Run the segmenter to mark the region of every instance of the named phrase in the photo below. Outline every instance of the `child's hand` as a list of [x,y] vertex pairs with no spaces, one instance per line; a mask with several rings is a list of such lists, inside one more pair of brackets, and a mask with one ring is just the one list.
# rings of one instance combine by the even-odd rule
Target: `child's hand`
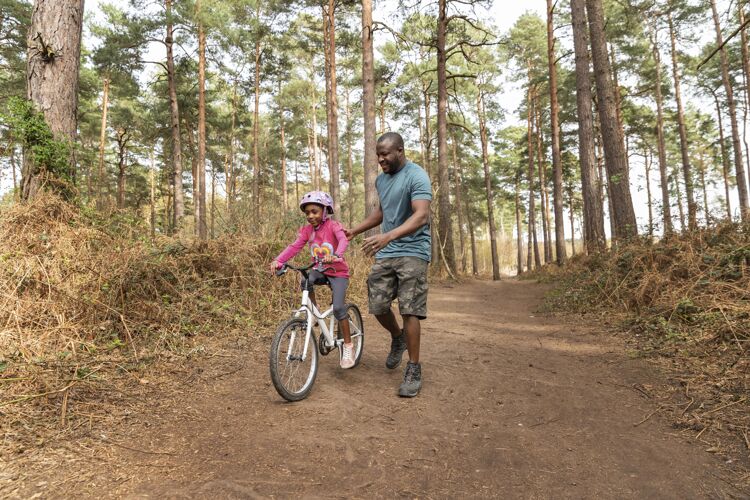
[[327,255],[323,257],[322,262],[327,264],[330,263],[336,262],[341,260],[341,258],[337,256],[333,255]]
[[273,274],[279,269],[282,267],[282,264],[280,263],[276,260],[275,260],[271,262],[270,267],[270,272]]

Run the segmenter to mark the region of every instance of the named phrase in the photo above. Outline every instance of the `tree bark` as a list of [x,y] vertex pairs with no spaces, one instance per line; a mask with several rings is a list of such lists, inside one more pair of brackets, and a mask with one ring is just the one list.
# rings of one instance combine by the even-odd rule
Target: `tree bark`
[[447,7],[447,0],[439,0],[438,5],[437,60],[438,96],[438,108],[437,112],[438,130],[438,184],[439,234],[440,244],[444,258],[443,264],[449,268],[449,273],[456,269],[455,262],[455,251],[453,245],[453,232],[450,202],[449,163],[447,147],[447,97],[446,74],[446,42],[448,22]]
[[598,101],[598,105],[606,163],[607,179],[614,212],[616,238],[621,241],[631,239],[637,235],[637,225],[629,187],[626,158],[622,131],[617,121],[613,87],[604,31],[604,18],[601,0],[586,0],[591,45]]
[[352,128],[350,102],[350,92],[346,91],[346,101],[345,105],[346,117],[347,151],[346,175],[348,187],[347,192],[347,207],[348,227],[353,227],[354,197],[353,163],[352,138]]
[[680,142],[683,178],[684,178],[688,212],[688,226],[691,231],[697,230],[697,205],[695,201],[692,168],[690,163],[689,150],[682,99],[676,45],[676,38],[673,21],[671,13],[667,14],[670,36],[672,65],[675,94],[678,116],[678,126]]
[[165,0],[166,10],[166,35],[165,40],[167,59],[167,73],[170,110],[170,114],[172,145],[172,164],[174,191],[173,200],[173,229],[179,232],[184,216],[184,197],[181,138],[180,131],[179,104],[177,100],[175,67],[174,66],[173,43],[172,0]]
[[559,108],[557,92],[557,75],[555,51],[554,22],[553,24],[554,9],[552,0],[547,0],[547,33],[550,103],[551,131],[553,174],[553,198],[555,221],[555,237],[556,261],[558,265],[562,265],[566,260],[566,254],[563,207],[563,178],[560,142]]
[[[750,184],[750,148],[748,148],[747,137],[748,114],[750,106],[750,55],[748,52],[748,39],[745,27],[741,31],[741,45],[744,88],[744,99],[743,124],[743,144],[745,147],[745,157],[748,176],[748,181]],[[741,26],[745,26],[745,18],[743,2],[738,2],[739,21]]]
[[534,263],[536,269],[541,268],[541,261],[537,242],[536,227],[534,188],[534,168],[535,154],[533,146],[533,122],[535,99],[534,90],[531,84],[531,76],[529,71],[529,84],[527,109],[528,113],[527,121],[528,149],[528,155],[529,159],[528,168],[529,197],[528,226],[528,245],[527,268],[530,270],[532,266],[531,260],[533,251]]
[[42,165],[34,163],[32,156],[25,151],[20,188],[22,201],[34,199],[47,181],[53,179],[58,186],[73,178],[75,170],[74,144],[77,130],[78,76],[84,7],[84,0],[35,0],[32,10],[27,42],[27,97],[42,114],[55,139],[70,144],[70,156],[64,172],[50,172]]
[[151,238],[155,238],[156,226],[156,213],[155,174],[155,154],[153,145],[150,152],[149,185],[150,183],[150,218],[149,216],[150,224]]
[[[548,192],[546,174],[546,164],[544,156],[544,143],[542,129],[542,113],[541,104],[537,102],[535,105],[535,125],[536,131],[535,135],[537,144],[536,152],[538,169],[540,201],[540,207],[542,223],[543,237],[543,247],[544,263],[547,264],[553,260],[552,255],[550,228],[549,194]],[[537,95],[534,100],[539,102],[539,96]]]
[[606,249],[602,204],[599,198],[599,188],[597,180],[593,132],[593,123],[589,52],[588,51],[588,39],[586,25],[585,0],[571,0],[571,7],[573,27],[576,73],[576,92],[578,124],[579,149],[584,217],[584,231],[586,250],[590,255]]
[[521,275],[524,271],[523,266],[523,242],[521,220],[521,206],[520,189],[521,169],[519,168],[516,173],[514,189],[515,193],[515,210],[517,238],[517,247],[516,251],[517,261],[517,275]]
[[653,206],[651,194],[650,173],[652,158],[651,154],[647,149],[644,153],[644,159],[645,177],[647,196],[648,218],[648,234],[651,239],[654,233],[653,210]]
[[727,213],[727,220],[732,221],[732,213],[730,197],[729,172],[728,158],[726,150],[725,139],[723,129],[722,117],[720,104],[718,96],[715,92],[712,92],[715,102],[717,113],[717,119],[719,131],[720,145],[720,151],[722,162],[722,171],[724,183],[726,200],[725,205]]
[[[208,239],[206,191],[206,105],[205,98],[206,36],[205,31],[202,21],[198,21],[198,54],[199,58],[198,73],[198,154],[197,169],[198,199],[196,205],[199,209],[198,226],[198,235],[200,239],[204,241]],[[201,15],[201,2],[199,0],[196,5],[196,9],[199,15]]]
[[656,132],[657,136],[657,148],[659,163],[660,182],[662,197],[662,211],[664,234],[667,237],[673,233],[673,229],[669,188],[669,180],[667,170],[667,163],[664,133],[663,100],[661,82],[661,59],[658,47],[658,41],[656,32],[651,33],[652,51],[656,70],[655,97],[657,112]]
[[334,203],[334,214],[339,214],[340,204],[339,148],[338,125],[337,79],[336,74],[335,9],[335,0],[328,0],[328,9],[324,9],[324,30],[327,40],[325,53],[327,61],[327,76],[326,80],[327,108],[328,161],[330,174],[331,193]]
[[[482,152],[482,161],[484,173],[485,191],[487,207],[490,244],[491,248],[492,271],[493,279],[496,281],[500,279],[500,274],[496,235],[496,230],[494,216],[494,198],[489,164],[488,143],[483,96],[481,90],[477,88],[477,110],[479,122],[479,127]],[[447,183],[444,188],[441,186],[442,190],[447,187]],[[441,213],[441,222],[443,217]]]
[[[742,156],[738,126],[737,121],[735,100],[733,90],[729,76],[727,56],[725,46],[720,49],[722,78],[725,90],[730,119],[735,166],[740,205],[740,215],[743,222],[750,220],[750,201],[748,198],[748,188]],[[723,40],[716,4],[716,0],[710,0],[716,33],[717,46],[722,46]]]
[[125,208],[126,166],[126,152],[127,144],[130,139],[130,133],[125,129],[120,128],[117,132],[118,159],[117,208],[121,210]]
[[[364,196],[365,200],[365,218],[376,209],[378,202],[378,195],[375,187],[378,165],[376,155],[376,139],[374,73],[373,40],[372,0],[362,0],[362,43],[363,57],[362,61],[363,101],[364,154],[363,163],[365,190]],[[379,233],[379,228],[374,228],[367,232],[366,236]]]
[[102,193],[105,182],[104,163],[104,158],[106,143],[107,116],[110,81],[108,77],[105,77],[103,81],[102,114],[100,132],[99,154],[97,176],[97,205],[100,209],[104,206],[102,197]]
[[[260,166],[258,145],[259,141],[259,110],[260,88],[260,75],[261,49],[260,38],[256,38],[254,47],[255,55],[255,63],[254,72],[255,76],[254,87],[253,135],[253,172],[254,172],[252,185],[253,193],[253,213],[256,220],[260,220]],[[260,21],[260,11],[262,2],[257,2],[256,15],[258,22]]]
[[456,137],[453,133],[451,139],[453,167],[456,174],[455,189],[455,204],[457,216],[459,243],[461,262],[461,272],[465,274],[467,270],[467,261],[465,247],[465,233],[464,228],[462,184],[462,167],[458,161]]

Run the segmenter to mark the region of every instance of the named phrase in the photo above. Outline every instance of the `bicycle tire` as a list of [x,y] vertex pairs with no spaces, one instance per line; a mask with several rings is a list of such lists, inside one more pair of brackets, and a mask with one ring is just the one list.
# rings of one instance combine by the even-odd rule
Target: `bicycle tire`
[[[318,352],[316,339],[312,332],[305,361],[301,359],[304,344],[307,322],[301,318],[293,318],[281,324],[274,335],[269,356],[269,363],[271,378],[274,386],[279,395],[288,401],[298,401],[307,397],[312,389],[316,378],[318,367]],[[295,359],[287,359],[290,349]],[[288,346],[294,333],[294,345]],[[298,376],[301,380],[297,384]]]
[[350,329],[354,346],[354,368],[358,365],[362,357],[364,346],[364,326],[361,313],[359,309],[355,304],[349,303],[346,307],[347,315],[350,325]]

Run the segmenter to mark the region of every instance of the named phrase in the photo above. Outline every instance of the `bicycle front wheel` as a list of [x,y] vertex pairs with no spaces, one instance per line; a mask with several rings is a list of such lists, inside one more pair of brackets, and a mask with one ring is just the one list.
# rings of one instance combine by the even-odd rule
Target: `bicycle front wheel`
[[355,362],[354,366],[358,365],[362,356],[364,345],[364,327],[361,314],[358,307],[354,304],[347,304],[347,318],[349,322],[352,341],[354,348],[354,358]]
[[307,397],[313,387],[318,367],[318,353],[314,336],[311,331],[310,339],[305,350],[307,322],[301,318],[292,318],[281,325],[275,334],[271,345],[270,358],[270,373],[273,384],[278,393],[285,399],[289,401],[298,401]]

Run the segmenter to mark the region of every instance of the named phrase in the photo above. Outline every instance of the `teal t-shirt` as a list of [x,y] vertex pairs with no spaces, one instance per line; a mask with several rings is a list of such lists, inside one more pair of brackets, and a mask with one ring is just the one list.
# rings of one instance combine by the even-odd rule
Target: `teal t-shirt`
[[[432,200],[432,192],[429,177],[423,168],[409,160],[396,174],[380,173],[375,181],[383,217],[381,228],[383,234],[403,224],[413,213],[411,202],[415,200]],[[431,258],[431,236],[429,222],[419,228],[413,233],[392,241],[376,254],[376,259],[397,257],[414,256],[429,262]]]

